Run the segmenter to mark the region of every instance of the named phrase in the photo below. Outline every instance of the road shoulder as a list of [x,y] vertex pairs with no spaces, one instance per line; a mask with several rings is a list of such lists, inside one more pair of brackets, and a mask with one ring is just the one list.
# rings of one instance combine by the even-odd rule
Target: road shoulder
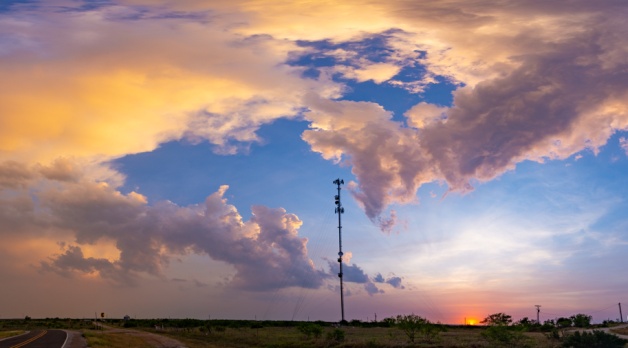
[[66,342],[62,348],[86,348],[87,346],[87,342],[85,338],[83,336],[81,332],[77,331],[68,330],[64,330],[68,336]]

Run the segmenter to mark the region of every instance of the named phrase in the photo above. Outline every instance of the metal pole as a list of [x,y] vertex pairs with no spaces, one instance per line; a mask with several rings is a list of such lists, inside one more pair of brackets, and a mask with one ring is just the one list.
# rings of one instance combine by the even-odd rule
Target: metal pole
[[540,326],[540,323],[541,325],[539,317],[540,309],[541,306],[539,305],[535,305],[536,308],[537,306],[537,322]]
[[335,196],[335,200],[336,208],[334,212],[338,214],[338,222],[339,244],[339,250],[338,254],[339,270],[338,276],[340,280],[340,288],[341,310],[341,323],[345,322],[344,308],[343,287],[343,271],[342,266],[343,262],[342,258],[343,254],[342,249],[342,239],[341,237],[342,233],[341,216],[344,212],[344,208],[342,206],[340,198],[341,184],[344,184],[344,180],[336,179],[333,183],[337,185],[337,195]]
[[621,303],[618,303],[620,315],[620,320],[623,324],[623,316],[621,307]]

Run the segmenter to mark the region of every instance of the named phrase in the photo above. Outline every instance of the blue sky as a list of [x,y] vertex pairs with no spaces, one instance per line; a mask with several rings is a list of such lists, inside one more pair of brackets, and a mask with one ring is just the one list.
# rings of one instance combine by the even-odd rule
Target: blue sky
[[[80,317],[103,311],[112,316],[339,320],[340,315],[336,256],[338,245],[337,217],[334,213],[335,178],[343,179],[343,241],[347,319],[368,320],[412,312],[440,322],[478,321],[495,311],[533,318],[540,303],[542,320],[583,312],[599,321],[618,317],[617,302],[625,302],[626,272],[622,266],[628,246],[626,234],[628,118],[625,42],[624,4],[576,2],[571,9],[512,0],[504,8],[464,2],[404,4],[398,1],[294,4],[213,1],[123,0],[99,2],[59,0],[6,3],[0,9],[0,198],[0,275],[10,284],[0,292],[15,299],[0,317]],[[41,300],[41,284],[47,284],[46,301]]]

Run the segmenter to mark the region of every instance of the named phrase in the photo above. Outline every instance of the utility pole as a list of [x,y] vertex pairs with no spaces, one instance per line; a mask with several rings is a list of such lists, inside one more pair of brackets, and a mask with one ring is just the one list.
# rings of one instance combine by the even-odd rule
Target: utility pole
[[342,258],[343,254],[342,249],[342,242],[341,233],[342,229],[341,220],[341,216],[344,212],[344,208],[342,206],[340,198],[341,187],[339,186],[344,184],[344,180],[337,179],[332,182],[337,185],[337,195],[335,195],[335,203],[336,207],[334,212],[338,214],[338,222],[339,244],[338,260],[339,266],[339,270],[338,276],[340,280],[340,288],[341,310],[341,323],[345,323],[344,309],[343,286],[343,281]]
[[621,303],[618,303],[620,316],[620,322],[623,323],[623,316],[621,307]]
[[540,323],[541,325],[539,316],[540,312],[540,309],[541,305],[535,305],[535,306],[537,309],[537,322],[540,326]]

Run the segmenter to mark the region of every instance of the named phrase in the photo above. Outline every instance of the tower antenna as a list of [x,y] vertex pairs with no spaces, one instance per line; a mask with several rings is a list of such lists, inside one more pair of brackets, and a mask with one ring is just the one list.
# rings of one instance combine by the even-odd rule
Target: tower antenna
[[339,244],[338,260],[339,266],[339,271],[338,276],[340,280],[340,289],[341,311],[341,323],[345,322],[344,308],[343,287],[343,269],[342,265],[343,263],[342,255],[343,257],[342,246],[342,233],[341,216],[344,212],[341,202],[341,185],[344,185],[344,180],[337,179],[332,182],[337,186],[337,195],[335,195],[335,203],[336,207],[334,212],[338,214],[338,222]]
[[539,316],[540,312],[540,309],[541,305],[535,305],[535,306],[537,309],[537,323],[540,324]]

